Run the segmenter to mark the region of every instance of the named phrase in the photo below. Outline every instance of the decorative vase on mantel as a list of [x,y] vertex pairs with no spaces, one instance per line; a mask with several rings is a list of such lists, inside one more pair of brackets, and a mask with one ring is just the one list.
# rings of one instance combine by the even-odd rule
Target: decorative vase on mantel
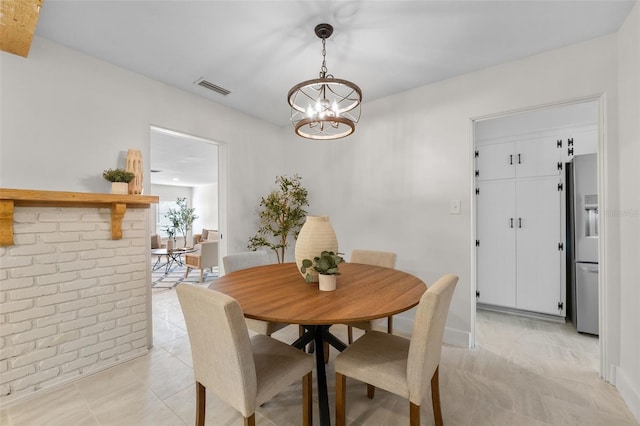
[[[329,220],[329,216],[307,216],[306,220],[300,231],[296,241],[295,250],[295,258],[297,267],[300,272],[303,259],[313,259],[324,251],[338,252],[338,241],[334,230]],[[318,273],[311,268],[306,272],[312,276],[311,282],[319,282]],[[307,274],[300,273],[303,277]]]
[[143,170],[142,155],[140,150],[134,149],[130,149],[127,151],[126,162],[125,170],[135,174],[135,176],[128,184],[128,193],[138,195],[142,194],[143,188]]

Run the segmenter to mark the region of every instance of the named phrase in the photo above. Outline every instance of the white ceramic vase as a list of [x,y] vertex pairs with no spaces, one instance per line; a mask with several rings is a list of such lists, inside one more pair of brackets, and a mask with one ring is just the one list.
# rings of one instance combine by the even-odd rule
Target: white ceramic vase
[[[338,241],[334,230],[329,220],[329,216],[307,216],[306,220],[299,233],[295,247],[295,261],[299,271],[304,259],[308,259],[312,260],[320,255],[322,251],[329,251],[338,252]],[[311,282],[318,282],[318,273],[311,268],[306,271],[312,278]],[[303,277],[306,275],[301,273]]]
[[337,275],[325,275],[319,274],[319,290],[324,291],[335,291],[336,289]]
[[124,182],[112,182],[111,185],[111,193],[114,194],[128,194],[128,187],[129,189],[128,183]]

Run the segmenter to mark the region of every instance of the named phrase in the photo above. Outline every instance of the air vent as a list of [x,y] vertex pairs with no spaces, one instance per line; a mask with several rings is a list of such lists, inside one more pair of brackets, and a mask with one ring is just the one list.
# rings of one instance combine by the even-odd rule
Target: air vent
[[162,170],[156,169],[151,169],[150,172],[153,173],[157,173],[162,172]]
[[195,83],[198,84],[198,85],[215,92],[220,94],[224,96],[226,96],[231,93],[230,91],[212,83],[202,78]]

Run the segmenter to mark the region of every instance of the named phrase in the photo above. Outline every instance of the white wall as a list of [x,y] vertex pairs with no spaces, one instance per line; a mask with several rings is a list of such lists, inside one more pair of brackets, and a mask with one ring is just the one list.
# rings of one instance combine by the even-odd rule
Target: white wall
[[607,213],[612,216],[620,228],[620,280],[621,284],[620,301],[620,363],[616,375],[616,382],[621,394],[631,409],[638,421],[640,421],[640,264],[640,187],[640,174],[638,166],[640,165],[640,4],[637,3],[618,34],[618,58],[619,64],[618,77],[619,81],[620,113],[619,119],[620,157],[619,181],[620,185],[620,202],[619,209]]
[[193,228],[193,232],[197,233],[201,232],[203,228],[210,229],[219,229],[218,210],[218,183],[214,184],[193,187],[193,206],[196,207],[196,213],[199,217],[194,221]]

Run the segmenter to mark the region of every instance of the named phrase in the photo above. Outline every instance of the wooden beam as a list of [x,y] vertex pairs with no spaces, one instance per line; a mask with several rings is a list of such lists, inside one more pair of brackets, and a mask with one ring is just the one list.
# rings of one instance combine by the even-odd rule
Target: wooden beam
[[21,56],[26,58],[28,56],[39,15],[40,9],[45,0],[0,0],[0,50]]

